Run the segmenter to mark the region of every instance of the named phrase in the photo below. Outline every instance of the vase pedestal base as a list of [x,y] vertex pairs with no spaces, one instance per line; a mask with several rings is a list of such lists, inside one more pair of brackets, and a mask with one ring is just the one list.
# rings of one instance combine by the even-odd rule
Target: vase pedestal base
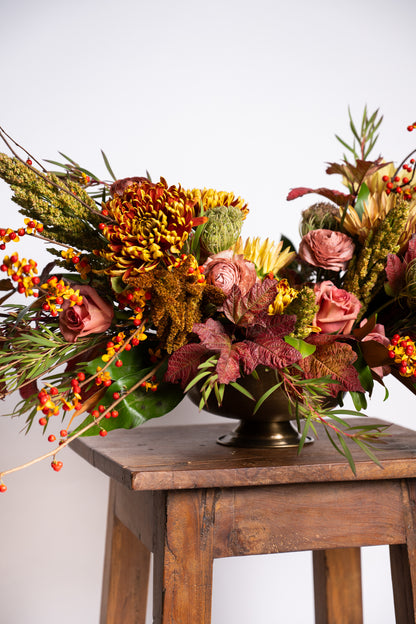
[[[273,421],[267,421],[247,420],[240,422],[236,428],[230,433],[222,435],[217,438],[217,443],[226,446],[231,446],[245,448],[281,448],[298,447],[301,436],[289,420],[279,422]],[[305,444],[309,444],[314,441],[313,437],[307,436],[305,440]]]

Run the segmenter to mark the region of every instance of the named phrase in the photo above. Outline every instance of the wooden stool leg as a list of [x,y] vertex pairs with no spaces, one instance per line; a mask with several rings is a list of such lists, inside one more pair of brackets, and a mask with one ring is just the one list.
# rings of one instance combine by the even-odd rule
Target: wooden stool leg
[[313,551],[314,590],[315,594],[315,618],[316,624],[363,624],[362,600],[360,548],[341,548],[339,549]]
[[416,510],[416,479],[402,480],[402,494],[403,516],[406,529],[406,544],[390,545],[390,560],[392,579],[395,611],[397,624],[416,624]]
[[212,490],[169,491],[166,496],[161,495],[156,503],[155,516],[157,520],[154,549],[154,603],[153,620],[154,624],[209,624],[211,620],[211,604],[213,561],[213,536],[215,496]]
[[110,489],[103,582],[100,624],[145,624],[150,560],[150,552],[116,516],[114,512],[116,486],[111,482]]
[[416,553],[415,548],[409,548],[407,544],[390,545],[390,560],[392,579],[396,624],[415,624],[416,620],[416,606],[415,602],[416,590],[416,571],[415,567],[416,561]]

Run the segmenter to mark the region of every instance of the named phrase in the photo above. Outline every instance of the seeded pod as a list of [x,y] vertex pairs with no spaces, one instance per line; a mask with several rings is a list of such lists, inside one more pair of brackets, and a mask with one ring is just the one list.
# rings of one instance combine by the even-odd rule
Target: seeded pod
[[302,237],[312,230],[322,229],[335,230],[339,230],[339,210],[335,205],[325,202],[317,203],[311,206],[302,212],[302,219],[300,225],[300,233]]
[[202,244],[208,255],[219,253],[230,248],[237,240],[240,235],[243,221],[243,214],[239,208],[232,206],[219,206],[210,209],[206,214],[208,220],[204,228],[201,238]]

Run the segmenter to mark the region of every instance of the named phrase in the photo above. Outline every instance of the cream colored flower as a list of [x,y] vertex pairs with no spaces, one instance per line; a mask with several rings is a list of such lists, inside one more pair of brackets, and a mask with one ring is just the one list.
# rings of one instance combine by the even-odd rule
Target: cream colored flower
[[[363,202],[364,208],[361,217],[353,206],[349,206],[343,221],[343,228],[351,235],[358,238],[359,242],[362,243],[367,239],[371,231],[377,228],[394,206],[398,195],[394,193],[387,194],[386,189],[386,183],[382,178],[387,175],[391,179],[395,173],[395,168],[393,164],[389,164],[376,172],[364,181],[369,188],[369,195],[367,201]],[[407,222],[399,242],[401,248],[406,247],[409,239],[416,230],[416,199],[412,198],[409,202],[409,214]],[[407,174],[403,169],[397,174],[401,179]],[[344,209],[340,207],[340,217],[342,218]]]
[[247,239],[244,244],[241,237],[233,247],[235,253],[244,255],[245,259],[249,260],[254,263],[259,274],[262,276],[269,274],[277,275],[280,271],[294,260],[296,253],[289,250],[289,246],[282,251],[283,241],[276,243],[267,239],[263,241],[258,237]]

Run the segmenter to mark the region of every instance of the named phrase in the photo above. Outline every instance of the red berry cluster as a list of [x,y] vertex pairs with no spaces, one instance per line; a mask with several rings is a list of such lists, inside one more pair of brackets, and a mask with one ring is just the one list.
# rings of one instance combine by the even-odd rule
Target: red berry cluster
[[415,159],[411,158],[408,164],[404,164],[402,169],[407,173],[401,177],[397,175],[392,177],[385,175],[381,178],[386,184],[386,194],[388,195],[394,193],[401,196],[406,200],[411,200],[416,191],[416,186],[412,186],[413,174],[414,176]]
[[11,242],[9,241],[19,242],[20,238],[26,234],[41,233],[44,229],[42,224],[32,220],[25,219],[26,228],[22,227],[15,230],[11,228],[0,228],[0,250],[4,250],[6,247],[6,243]]
[[401,337],[399,334],[395,334],[390,341],[390,345],[388,346],[389,352],[389,356],[395,363],[399,365],[399,372],[401,376],[409,377],[412,376],[416,377],[416,353],[415,342],[408,336]]
[[37,275],[37,263],[33,260],[19,259],[18,253],[14,253],[10,256],[5,256],[1,265],[0,266],[0,271],[8,274],[12,281],[16,283],[18,292],[27,296],[31,296],[38,297],[38,292],[33,290],[39,288],[40,279]]
[[407,125],[407,129],[409,132],[414,130],[415,128],[416,130],[416,122],[414,122],[414,123],[408,126]]

